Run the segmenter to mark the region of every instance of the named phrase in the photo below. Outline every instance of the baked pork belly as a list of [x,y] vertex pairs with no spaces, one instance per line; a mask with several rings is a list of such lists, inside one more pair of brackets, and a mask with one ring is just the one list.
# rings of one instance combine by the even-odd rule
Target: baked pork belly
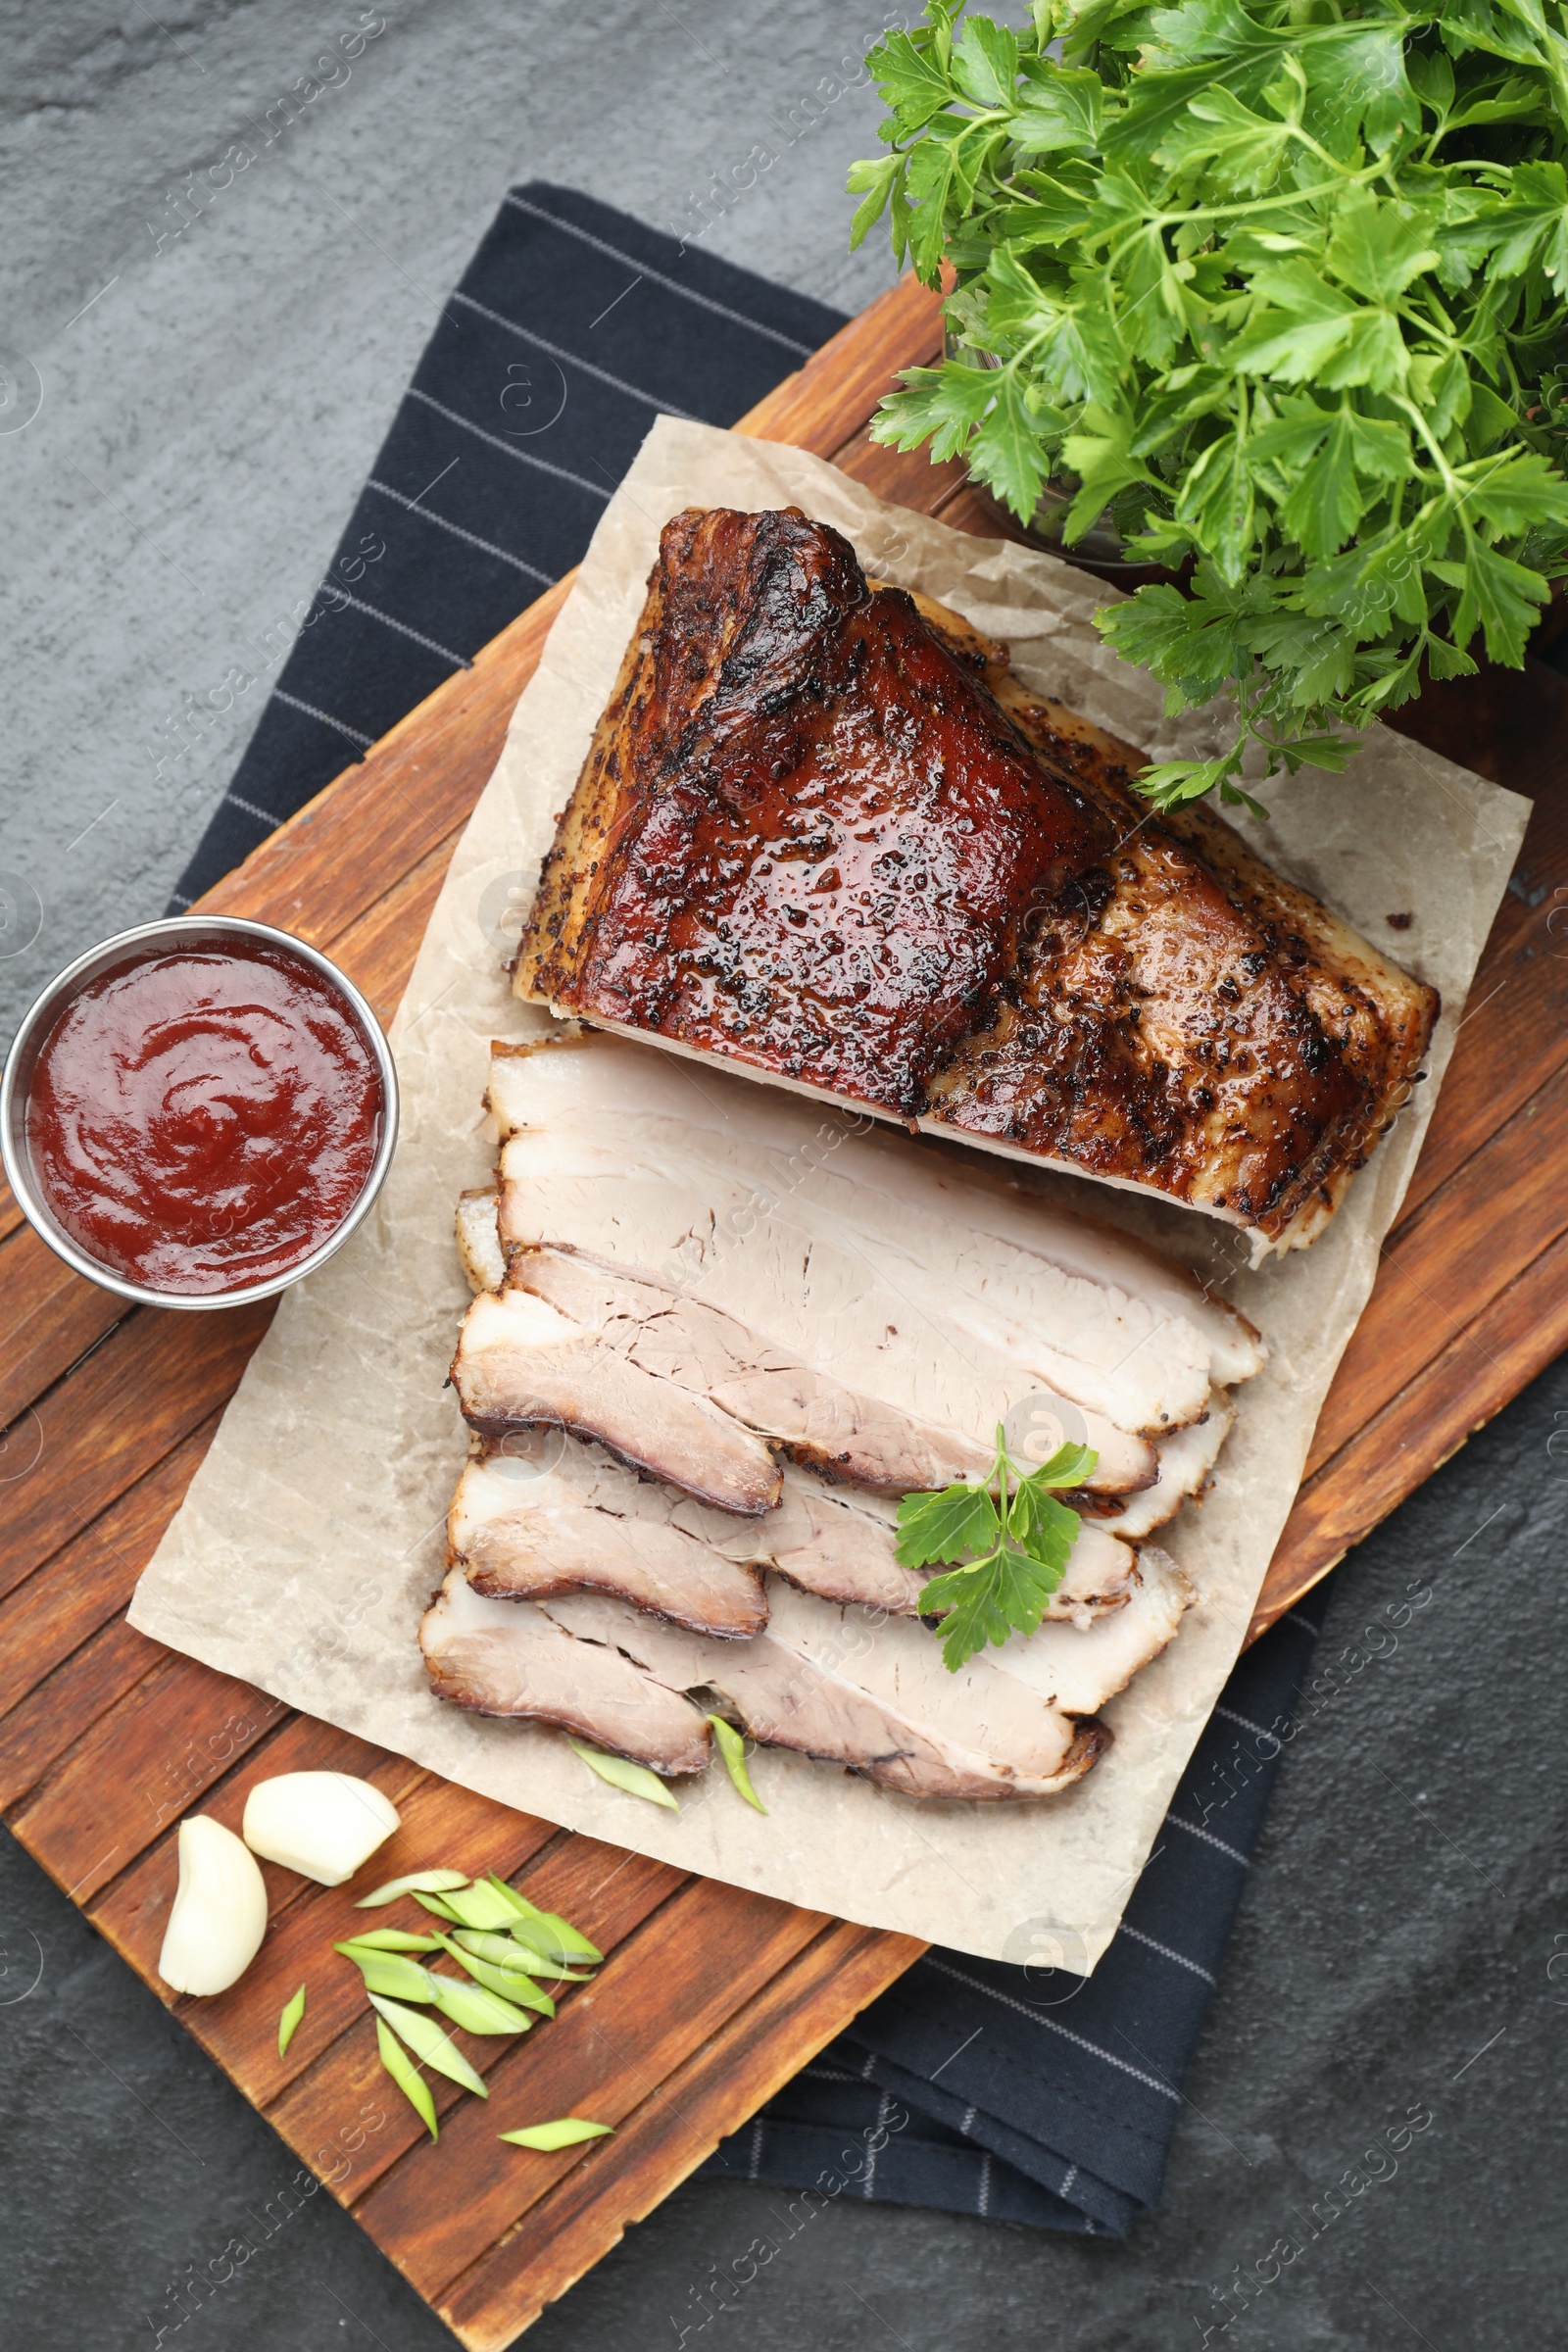
[[671,1776],[699,1772],[709,1761],[710,1734],[704,1715],[680,1693],[656,1680],[620,1650],[578,1641],[537,1605],[490,1598],[474,1591],[459,1570],[453,1570],[419,1623],[419,1640],[431,1688],[439,1696],[473,1713],[547,1721]]
[[508,1286],[536,1296],[596,1333],[602,1344],[637,1367],[710,1399],[720,1411],[824,1475],[894,1495],[940,1487],[989,1468],[993,1450],[957,1432],[938,1429],[871,1396],[858,1394],[722,1310],[651,1276],[632,1273],[574,1250],[538,1246],[515,1250],[509,1261]]
[[[720,1639],[744,1639],[762,1629],[768,1612],[759,1572],[767,1568],[822,1599],[880,1615],[916,1616],[921,1590],[934,1572],[906,1569],[896,1560],[896,1512],[873,1499],[825,1487],[809,1473],[785,1467],[779,1506],[758,1518],[744,1518],[701,1503],[667,1486],[642,1479],[603,1450],[554,1431],[534,1431],[471,1459],[459,1482],[448,1519],[449,1559],[478,1592],[500,1597],[545,1599],[575,1592],[604,1592],[689,1630]],[[1134,1586],[1136,1554],[1110,1528],[1090,1518],[1075,1542],[1064,1578],[1047,1605],[1046,1618],[1083,1625],[1125,1603]]]
[[559,1044],[494,1054],[489,1094],[502,1136],[500,1224],[504,1251],[564,1239],[618,1264],[651,1269],[815,1361],[826,1348],[840,1378],[950,1425],[991,1427],[1024,1397],[1051,1391],[1082,1410],[1085,1438],[1105,1459],[1102,1487],[1124,1493],[1152,1479],[1152,1457],[1128,1443],[1203,1417],[1212,1389],[1255,1374],[1264,1355],[1251,1325],[1182,1267],[1102,1225],[1059,1210],[980,1167],[961,1168],[926,1147],[822,1120],[798,1099],[705,1070],[700,1087],[680,1061],[582,1031]]
[[1017,1681],[978,1659],[950,1676],[930,1636],[916,1622],[893,1620],[871,1631],[859,1616],[775,1584],[767,1631],[746,1642],[709,1641],[597,1593],[534,1604],[481,1596],[455,1568],[421,1623],[420,1640],[432,1685],[442,1695],[473,1711],[556,1724],[670,1776],[701,1770],[710,1755],[707,1711],[723,1712],[758,1740],[843,1766],[890,1789],[915,1797],[989,1801],[1052,1796],[1082,1776],[1108,1744],[1108,1731],[1046,1704]]
[[538,1426],[554,1426],[599,1440],[624,1460],[725,1509],[748,1514],[769,1510],[779,1501],[778,1464],[762,1441],[695,1390],[640,1366],[610,1344],[600,1330],[574,1320],[527,1291],[509,1288],[475,1298],[465,1318],[451,1374],[465,1417],[479,1435],[496,1439]]
[[1301,892],[1274,878],[1215,815],[1161,820],[1129,787],[1137,755],[1015,686],[1003,650],[928,601],[868,583],[843,536],[793,509],[753,514],[688,510],[665,526],[642,617],[545,867],[516,966],[517,993],[556,1009],[852,1107],[1186,1203],[1248,1229],[1260,1247],[1296,1247],[1314,1237],[1404,1098],[1429,1041],[1438,1001]]

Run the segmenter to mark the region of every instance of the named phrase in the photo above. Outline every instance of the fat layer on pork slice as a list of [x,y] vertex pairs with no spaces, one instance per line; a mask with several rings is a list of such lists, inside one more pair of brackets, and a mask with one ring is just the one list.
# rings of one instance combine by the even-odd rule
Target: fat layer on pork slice
[[[1226,1387],[1256,1373],[1265,1357],[1257,1333],[1232,1304],[1204,1289],[1187,1268],[1100,1219],[1061,1207],[988,1168],[955,1166],[949,1157],[877,1129],[863,1117],[816,1110],[798,1098],[706,1066],[699,1072],[658,1049],[571,1025],[560,1037],[493,1050],[488,1099],[501,1140],[520,1128],[609,1121],[612,1142],[637,1118],[669,1123],[677,1135],[717,1137],[731,1151],[774,1159],[798,1184],[826,1168],[863,1195],[859,1216],[873,1234],[887,1225],[890,1201],[920,1222],[920,1256],[936,1280],[951,1253],[935,1247],[944,1233],[996,1235],[1035,1261],[1042,1284],[1052,1268],[1155,1308],[1163,1319],[1194,1324],[1208,1342],[1212,1381]],[[1042,1291],[1027,1299],[1027,1320],[1039,1321],[1059,1310],[1060,1298]]]
[[1169,1643],[1198,1595],[1186,1573],[1159,1547],[1146,1544],[1141,1550],[1128,1604],[1082,1630],[1045,1623],[1033,1636],[1015,1635],[988,1656],[996,1670],[1015,1680],[1044,1702],[1069,1715],[1093,1712],[1117,1693]]
[[541,1599],[575,1591],[605,1590],[697,1633],[727,1639],[749,1638],[765,1626],[769,1609],[756,1570],[678,1526],[670,1515],[637,1505],[644,1483],[597,1448],[594,1455],[562,1433],[532,1437],[533,1458],[503,1454],[470,1460],[460,1480],[447,1519],[450,1553],[476,1592],[502,1597]]
[[[600,1448],[553,1430],[525,1433],[466,1465],[448,1517],[449,1546],[478,1591],[537,1599],[572,1591],[606,1591],[692,1630],[734,1639],[758,1631],[768,1613],[756,1571],[769,1568],[821,1599],[896,1616],[915,1617],[922,1589],[935,1571],[907,1569],[896,1559],[897,1512],[866,1497],[828,1488],[808,1472],[786,1465],[778,1508],[747,1521],[635,1474]],[[1074,1544],[1062,1583],[1047,1604],[1047,1617],[1083,1624],[1126,1602],[1136,1558],[1128,1544],[1090,1518]]]
[[459,1568],[453,1568],[420,1622],[419,1641],[431,1686],[439,1696],[474,1713],[550,1722],[670,1777],[702,1771],[709,1758],[710,1731],[702,1710],[640,1667],[620,1648],[579,1641],[534,1603],[490,1598],[474,1591]]
[[508,1286],[542,1298],[640,1370],[707,1398],[735,1421],[833,1478],[894,1494],[935,1489],[989,1469],[994,1450],[956,1431],[943,1429],[854,1391],[726,1312],[651,1276],[635,1274],[575,1250],[540,1247],[514,1251],[509,1264]]
[[460,1261],[471,1289],[476,1293],[500,1289],[505,1282],[506,1262],[498,1226],[498,1188],[493,1184],[487,1187],[468,1190],[460,1195],[456,1220],[456,1238]]
[[752,1642],[729,1644],[702,1641],[596,1594],[540,1604],[580,1641],[615,1647],[666,1686],[715,1698],[758,1741],[843,1765],[881,1786],[911,1796],[987,1801],[1051,1795],[1082,1776],[1108,1741],[1101,1726],[1075,1722],[976,1664],[950,1678],[933,1638],[915,1622],[894,1619],[872,1630],[859,1613],[835,1607],[772,1581],[769,1629]]
[[600,1441],[622,1458],[721,1508],[749,1515],[773,1509],[779,1498],[781,1473],[767,1446],[706,1396],[638,1365],[590,1326],[573,1319],[528,1290],[510,1288],[476,1297],[466,1314],[451,1374],[466,1420],[482,1436],[498,1439],[519,1429],[552,1424]]
[[1216,1390],[1205,1420],[1173,1433],[1157,1444],[1158,1475],[1153,1485],[1124,1499],[1116,1510],[1098,1518],[1099,1527],[1135,1543],[1168,1523],[1190,1498],[1201,1497],[1236,1417],[1235,1402]]

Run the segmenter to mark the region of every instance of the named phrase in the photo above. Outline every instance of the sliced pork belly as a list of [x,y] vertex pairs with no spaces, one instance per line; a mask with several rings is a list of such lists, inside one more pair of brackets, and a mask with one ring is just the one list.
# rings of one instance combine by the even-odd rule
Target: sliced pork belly
[[1017,1681],[1047,1704],[1069,1714],[1090,1713],[1102,1706],[1167,1646],[1179,1629],[1182,1616],[1199,1598],[1190,1581],[1168,1554],[1151,1544],[1142,1548],[1126,1607],[1104,1614],[1085,1630],[1045,1623],[1033,1636],[1014,1635],[1005,1644],[985,1654],[997,1670]]
[[892,1621],[872,1631],[858,1612],[839,1609],[774,1582],[768,1631],[752,1642],[729,1644],[703,1642],[610,1600],[588,1595],[542,1604],[577,1640],[611,1644],[667,1687],[715,1696],[757,1740],[840,1764],[881,1786],[912,1796],[985,1801],[1050,1795],[1082,1776],[1109,1740],[1101,1727],[1073,1722],[976,1662],[949,1677],[935,1639],[914,1621]]
[[546,1300],[633,1366],[708,1399],[741,1425],[786,1447],[792,1456],[839,1480],[895,1494],[940,1487],[990,1467],[994,1449],[854,1392],[728,1314],[651,1276],[633,1274],[576,1250],[537,1247],[513,1253],[508,1285]]
[[[745,1301],[774,1314],[774,1337],[793,1348],[820,1349],[842,1379],[853,1374],[856,1391],[949,1431],[969,1427],[988,1460],[995,1424],[1025,1397],[1053,1394],[1041,1379],[992,1353],[981,1341],[938,1327],[911,1284],[900,1290],[875,1283],[862,1256],[852,1257],[780,1219],[749,1239],[744,1280],[725,1281],[713,1267],[686,1266],[679,1249],[692,1230],[692,1183],[648,1177],[609,1151],[595,1154],[591,1173],[565,1167],[531,1137],[524,1147],[532,1163],[507,1188],[509,1248],[530,1249],[569,1232],[585,1253],[603,1256],[619,1244],[622,1265],[642,1278],[651,1262],[691,1300],[736,1309]],[[1154,1482],[1158,1465],[1152,1443],[1057,1394],[1063,1426],[1097,1450],[1097,1466],[1088,1483],[1094,1493],[1119,1496]],[[843,1277],[847,1302],[836,1314],[829,1304],[829,1288]],[[470,1281],[478,1287],[471,1250],[466,1259]]]
[[[786,1467],[779,1507],[750,1521],[697,1502],[669,1487],[640,1478],[602,1449],[551,1430],[509,1439],[507,1451],[474,1458],[461,1477],[448,1519],[450,1556],[484,1593],[540,1599],[576,1591],[607,1592],[690,1630],[723,1638],[749,1637],[767,1621],[767,1605],[756,1572],[768,1567],[817,1597],[875,1613],[911,1617],[932,1572],[905,1569],[896,1559],[896,1511],[826,1487],[808,1472]],[[1047,1617],[1088,1624],[1097,1614],[1123,1604],[1132,1587],[1135,1553],[1091,1518],[1074,1544],[1066,1575],[1048,1606]]]
[[437,1694],[471,1712],[553,1723],[669,1776],[700,1772],[708,1761],[710,1734],[702,1710],[645,1671],[620,1649],[579,1640],[532,1604],[491,1599],[473,1591],[460,1570],[453,1569],[420,1623],[419,1638],[431,1685]]
[[[844,1332],[843,1378],[869,1387],[867,1354],[888,1325],[918,1333],[924,1352],[961,1366],[981,1348],[1004,1382],[1052,1389],[1128,1431],[1159,1432],[1201,1416],[1210,1385],[1255,1370],[1262,1357],[1249,1327],[1227,1307],[1216,1308],[1186,1271],[1169,1266],[1091,1225],[1074,1237],[1083,1258],[1106,1257],[1102,1278],[1065,1268],[1019,1238],[1051,1215],[1013,1187],[961,1176],[909,1143],[811,1126],[784,1097],[777,1115],[715,1125],[712,1106],[688,1118],[679,1066],[610,1040],[495,1058],[490,1091],[503,1126],[503,1243],[563,1237],[623,1264],[679,1270],[684,1284],[802,1351],[801,1323],[819,1334],[840,1307],[868,1297],[867,1312]],[[624,1080],[629,1102],[617,1113],[607,1100]],[[774,1318],[793,1309],[801,1322],[786,1330]],[[1140,1276],[1142,1290],[1122,1288],[1120,1274]],[[923,1363],[921,1391],[939,1409]],[[760,1093],[729,1080],[730,1095]],[[1057,1239],[1075,1223],[1057,1215]],[[532,1124],[512,1126],[531,1106]]]
[[470,1460],[460,1481],[447,1520],[450,1551],[476,1592],[502,1597],[541,1599],[572,1591],[606,1590],[690,1630],[719,1638],[746,1638],[762,1630],[769,1610],[757,1573],[637,1500],[651,1490],[604,1453],[555,1437],[560,1459],[552,1461],[535,1437],[536,1459],[506,1455]]
[[451,1374],[465,1417],[481,1436],[497,1438],[527,1427],[554,1425],[599,1440],[624,1459],[726,1510],[756,1514],[775,1507],[781,1487],[778,1466],[765,1445],[709,1399],[629,1360],[593,1328],[574,1321],[529,1291],[510,1288],[477,1296],[466,1314]]
[[841,1115],[826,1117],[799,1099],[706,1067],[699,1074],[679,1059],[609,1034],[566,1024],[559,1035],[526,1046],[494,1046],[486,1100],[501,1142],[531,1128],[612,1148],[634,1136],[716,1148],[728,1167],[790,1201],[801,1188],[816,1193],[824,1175],[838,1180],[834,1202],[845,1223],[873,1241],[893,1223],[906,1252],[919,1261],[933,1283],[956,1271],[956,1244],[975,1234],[995,1234],[1037,1262],[1041,1288],[1024,1298],[1026,1321],[1059,1321],[1074,1296],[1050,1287],[1052,1268],[1153,1308],[1155,1320],[1192,1323],[1208,1343],[1211,1380],[1223,1387],[1254,1375],[1265,1358],[1257,1333],[1230,1302],[1205,1291],[1187,1268],[1095,1217],[1066,1210],[988,1168],[956,1166],[951,1157]]

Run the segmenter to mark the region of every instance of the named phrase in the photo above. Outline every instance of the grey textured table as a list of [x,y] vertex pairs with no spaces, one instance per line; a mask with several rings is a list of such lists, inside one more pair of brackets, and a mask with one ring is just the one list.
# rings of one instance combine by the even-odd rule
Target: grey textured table
[[[660,224],[702,225],[689,201],[763,141],[779,160],[705,230],[705,244],[851,309],[887,281],[883,254],[844,258],[843,166],[868,147],[877,105],[864,91],[806,104],[880,20],[811,0],[780,12],[721,5],[393,6],[353,66],[191,231],[156,250],[185,173],[214,160],[370,10],[190,4],[179,11],[0,7],[8,341],[20,405],[0,411],[8,676],[1,860],[23,919],[0,943],[4,1026],[37,980],[102,932],[157,912],[255,717],[240,706],[174,760],[165,723],[314,587],[435,313],[509,182],[532,173],[575,181]],[[1268,2352],[1492,2352],[1559,2341],[1558,2055],[1568,1990],[1555,1619],[1533,1606],[1568,1527],[1568,1371],[1556,1367],[1340,1570],[1312,1707],[1287,1757],[1180,2133],[1163,2211],[1122,2247],[840,2201],[797,2230],[727,2319],[728,2340],[766,2351],[885,2345],[1110,2352],[1224,2341]],[[368,2342],[408,2352],[453,2340],[326,2198],[297,2199],[290,2156],[29,1862],[9,1846],[0,1865],[0,2185],[8,2226],[5,2341],[107,2352],[163,2341],[306,2352]],[[704,2283],[786,2211],[780,2191],[689,2184],[534,2329],[539,2352],[705,2340]],[[205,2299],[182,2282],[229,2249],[234,2276]],[[1396,2160],[1384,2133],[1414,2113]]]

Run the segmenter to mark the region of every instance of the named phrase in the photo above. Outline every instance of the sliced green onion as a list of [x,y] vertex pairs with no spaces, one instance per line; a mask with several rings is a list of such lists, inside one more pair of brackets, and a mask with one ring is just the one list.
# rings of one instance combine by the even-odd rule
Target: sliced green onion
[[303,1983],[282,2010],[278,2030],[278,2053],[280,2057],[285,2055],[295,2033],[305,2014],[307,1993],[307,1985]]
[[377,1907],[389,1903],[404,1893],[436,1892],[465,1886],[467,1882],[466,1874],[449,1869],[431,1869],[405,1875],[383,1885],[358,1900],[355,1907],[360,1908]]
[[504,1895],[490,1882],[481,1880],[460,1890],[449,1890],[441,1899],[448,1916],[461,1925],[480,1931],[507,1930],[517,1915],[516,1900],[508,1889]]
[[432,2140],[439,2136],[433,2097],[428,2086],[386,2023],[379,2017],[376,2022],[379,2055],[383,2067],[404,2092],[424,2123]]
[[711,1727],[732,1783],[739,1794],[760,1813],[765,1814],[767,1810],[757,1795],[747,1769],[745,1741],[743,1736],[723,1718],[715,1714],[710,1714],[707,1719]]
[[451,2022],[476,2034],[513,2034],[529,2031],[534,2020],[513,2002],[477,1983],[439,1975],[430,1975],[435,2005]]
[[558,2150],[612,2132],[613,2127],[580,2118],[566,2117],[517,2129],[498,2134],[501,2139],[514,2145],[546,2152]]
[[553,2018],[556,2013],[556,2002],[540,1989],[531,1977],[521,1970],[495,1965],[464,1948],[451,1939],[442,1938],[442,1945],[477,1984],[518,2007]]
[[372,1951],[396,1953],[427,1952],[438,1948],[440,1939],[436,1935],[426,1936],[396,1929],[387,1928],[367,1931],[348,1939],[355,1953]]
[[361,1968],[367,1992],[382,1994],[400,2000],[429,2003],[434,1999],[429,1973],[412,1959],[399,1954],[376,1950],[360,1950],[351,1942],[335,1944],[333,1948]]
[[430,1913],[452,1924],[461,1924],[461,1915],[452,1909],[444,1895],[413,1889],[414,1900]]
[[573,1739],[568,1739],[567,1745],[600,1779],[625,1792],[679,1813],[679,1805],[662,1779],[646,1767],[625,1758],[605,1753],[588,1747]]
[[408,2009],[396,2001],[371,1993],[371,2004],[399,2037],[424,2063],[481,2097],[488,2097],[488,2085],[433,2018],[416,2009]]

